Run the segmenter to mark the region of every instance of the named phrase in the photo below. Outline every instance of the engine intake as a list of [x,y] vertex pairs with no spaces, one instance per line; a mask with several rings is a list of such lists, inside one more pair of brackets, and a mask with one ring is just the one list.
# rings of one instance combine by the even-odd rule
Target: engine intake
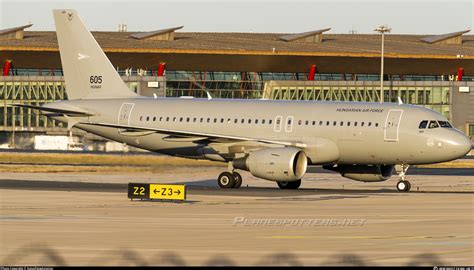
[[338,165],[336,166],[323,166],[323,168],[329,170],[338,172],[344,177],[355,180],[359,181],[368,182],[376,182],[388,180],[393,174],[394,165]]
[[234,168],[245,170],[249,171],[254,176],[265,179],[275,181],[295,181],[301,179],[304,175],[306,173],[308,160],[306,154],[298,148],[288,147],[280,147],[278,148],[268,148],[257,150],[252,152],[246,157],[234,160],[233,163]]

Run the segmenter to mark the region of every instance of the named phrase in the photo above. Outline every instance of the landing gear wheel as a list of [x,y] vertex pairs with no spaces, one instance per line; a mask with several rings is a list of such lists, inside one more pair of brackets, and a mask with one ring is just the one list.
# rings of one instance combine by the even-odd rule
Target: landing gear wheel
[[402,192],[406,192],[410,190],[411,186],[410,182],[405,180],[404,180],[397,182],[397,190]]
[[234,188],[240,188],[240,187],[242,183],[242,177],[239,173],[235,172],[233,172],[233,176],[234,176],[235,183],[233,187]]
[[299,180],[288,182],[277,182],[278,185],[280,189],[298,189],[300,187],[301,183],[301,179]]
[[218,177],[217,181],[219,186],[222,188],[233,188],[236,182],[235,178],[233,174],[228,172],[222,172]]

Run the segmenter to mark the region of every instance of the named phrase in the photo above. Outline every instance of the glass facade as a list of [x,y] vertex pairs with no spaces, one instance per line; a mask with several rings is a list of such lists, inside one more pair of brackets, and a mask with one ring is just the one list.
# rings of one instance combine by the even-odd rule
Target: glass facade
[[[380,87],[378,82],[367,82],[361,85],[356,82],[319,82],[313,82],[297,83],[293,85],[281,81],[271,83],[266,91],[264,96],[271,99],[298,100],[347,101],[361,101],[376,102],[380,101]],[[384,86],[384,102],[398,102],[399,96],[403,103],[421,105],[439,112],[449,119],[450,117],[450,92],[453,86],[445,85],[435,86],[433,82],[411,84],[405,81],[403,85],[395,84],[391,86]]]
[[[271,73],[249,72],[214,72],[192,71],[167,71],[165,75],[166,80],[164,89],[164,95],[171,97],[185,96],[206,97],[208,92],[215,98],[257,99],[261,98],[295,100],[321,100],[360,101],[379,102],[379,76],[373,75],[327,74],[316,74],[316,81],[307,81],[307,73]],[[38,111],[25,108],[16,108],[8,105],[14,103],[38,105],[50,102],[67,99],[64,82],[62,76],[9,76],[0,78],[0,116],[0,130],[28,130],[34,128],[39,131],[43,130],[66,129],[60,124],[41,115]],[[431,81],[419,80],[386,81],[384,89],[384,101],[389,102],[397,102],[399,96],[404,103],[421,105],[436,110],[450,120],[451,98],[451,92],[456,82],[435,80]],[[122,77],[133,91],[137,92],[148,81],[156,81],[156,77],[150,76],[133,76],[134,72],[128,71],[126,76]],[[426,75],[423,79],[436,79]],[[140,78],[147,79],[142,82]],[[148,74],[143,71],[136,71]]]

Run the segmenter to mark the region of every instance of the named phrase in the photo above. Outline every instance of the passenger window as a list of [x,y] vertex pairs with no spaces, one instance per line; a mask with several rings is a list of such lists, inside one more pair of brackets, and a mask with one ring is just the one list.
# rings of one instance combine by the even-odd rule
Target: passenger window
[[369,128],[372,124],[370,121],[368,124]]
[[184,117],[180,117],[179,122],[182,122],[183,118]]
[[245,119],[241,119],[241,120],[242,125],[245,121]]
[[361,126],[364,126],[365,122],[363,122],[362,121]]
[[357,120],[354,124],[354,126],[357,126],[358,124]]
[[337,122],[335,120],[333,123],[333,126],[336,126],[337,124]]
[[238,121],[238,119],[234,119],[234,120],[235,125]]
[[305,122],[305,125],[308,125],[309,123],[309,121],[307,119]]
[[210,118],[207,118],[207,122],[209,123],[210,122]]
[[328,122],[327,120],[326,125],[329,126],[330,124],[329,120]]
[[262,124],[265,124],[265,119],[262,119]]
[[319,123],[320,127],[323,123],[323,121],[320,121]]
[[228,117],[227,123],[231,123],[231,119],[229,118]]
[[255,119],[255,124],[258,124],[258,119]]
[[340,124],[340,126],[343,126],[343,123],[345,122],[341,121]]
[[281,118],[278,118],[276,124],[279,125],[280,125],[281,120],[279,119]]
[[193,122],[196,122],[197,118],[193,118]]
[[153,121],[156,121],[156,117],[153,117]]
[[203,122],[203,118],[200,118],[200,122],[202,123]]
[[312,124],[313,126],[316,125],[316,121],[312,121]]
[[214,123],[217,123],[217,118],[214,118]]
[[272,120],[270,118],[269,123],[270,124],[272,124]]
[[144,120],[143,119],[143,116],[140,116],[140,121]]
[[146,121],[149,121],[150,117],[148,115],[146,118]]
[[251,119],[248,119],[248,124],[251,124]]
[[347,122],[347,126],[351,126],[351,122]]
[[163,119],[163,117],[160,117],[159,119],[160,123]]
[[379,124],[377,123],[375,123],[375,127],[378,127]]
[[186,122],[189,122],[190,120],[189,116],[186,120]]
[[224,119],[222,117],[220,122],[223,123],[224,121]]
[[302,125],[302,120],[299,120],[298,123],[298,125]]
[[439,126],[437,121],[433,121],[433,120],[429,122],[429,127],[428,127],[429,129],[438,128]]

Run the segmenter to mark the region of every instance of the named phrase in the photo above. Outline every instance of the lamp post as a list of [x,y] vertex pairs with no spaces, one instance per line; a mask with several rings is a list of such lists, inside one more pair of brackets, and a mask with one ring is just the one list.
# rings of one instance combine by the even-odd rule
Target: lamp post
[[380,102],[383,103],[384,101],[383,79],[384,69],[384,34],[386,33],[390,33],[391,29],[386,25],[381,25],[375,29],[373,30],[382,34],[381,51],[381,65],[380,84]]

